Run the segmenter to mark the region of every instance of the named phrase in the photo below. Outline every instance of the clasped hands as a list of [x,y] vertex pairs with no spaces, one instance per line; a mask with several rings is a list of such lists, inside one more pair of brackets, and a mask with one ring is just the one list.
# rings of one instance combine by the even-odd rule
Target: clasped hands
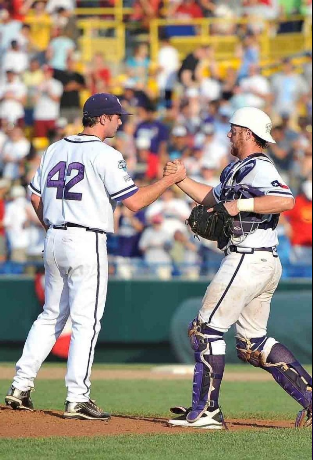
[[164,177],[173,176],[171,175],[176,176],[175,179],[175,183],[177,184],[185,180],[187,176],[187,174],[185,166],[180,160],[176,160],[173,162],[168,162],[165,167],[164,170],[164,174],[163,172]]

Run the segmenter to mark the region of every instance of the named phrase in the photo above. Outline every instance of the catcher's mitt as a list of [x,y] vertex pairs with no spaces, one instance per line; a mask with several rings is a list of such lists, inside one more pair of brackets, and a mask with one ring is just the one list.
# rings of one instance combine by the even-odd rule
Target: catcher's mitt
[[232,234],[233,218],[228,212],[222,202],[214,207],[212,211],[208,211],[213,208],[211,208],[201,205],[194,208],[187,222],[194,234],[210,241],[218,241],[222,238],[230,238]]

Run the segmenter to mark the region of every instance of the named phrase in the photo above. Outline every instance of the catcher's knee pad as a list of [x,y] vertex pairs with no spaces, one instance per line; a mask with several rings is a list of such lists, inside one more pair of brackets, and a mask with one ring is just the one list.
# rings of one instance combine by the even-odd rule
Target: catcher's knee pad
[[249,363],[255,367],[263,367],[266,363],[267,358],[270,352],[273,347],[277,342],[275,339],[266,337],[247,339],[237,335],[236,340],[237,357],[241,360]]
[[226,344],[223,337],[224,333],[213,329],[208,326],[207,323],[204,323],[197,317],[189,326],[188,334],[190,339],[192,349],[196,352],[200,352],[204,355],[226,355]]

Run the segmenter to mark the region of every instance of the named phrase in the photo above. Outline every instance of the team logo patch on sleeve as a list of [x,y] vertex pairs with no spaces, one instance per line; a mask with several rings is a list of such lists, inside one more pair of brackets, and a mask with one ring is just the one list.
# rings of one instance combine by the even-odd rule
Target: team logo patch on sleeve
[[287,185],[280,183],[277,179],[275,182],[274,180],[271,184],[273,187],[280,188],[287,190],[289,190],[289,187]]
[[119,160],[118,167],[118,168],[126,172],[127,172],[127,164],[125,160],[121,160],[120,162]]

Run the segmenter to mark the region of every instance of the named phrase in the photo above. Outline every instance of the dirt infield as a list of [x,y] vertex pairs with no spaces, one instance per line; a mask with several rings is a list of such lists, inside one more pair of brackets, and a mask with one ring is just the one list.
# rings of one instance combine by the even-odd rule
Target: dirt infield
[[[169,428],[166,423],[166,419],[140,418],[138,417],[114,416],[110,422],[104,422],[65,420],[62,417],[62,413],[53,411],[37,411],[33,413],[13,410],[4,406],[0,406],[0,438],[34,438],[57,437],[84,437],[149,434],[171,434],[186,433],[186,429],[173,428]],[[228,420],[227,422],[229,431],[252,430],[260,430],[272,428],[282,429],[283,428],[292,428],[293,424],[289,421],[246,420]],[[194,429],[187,432],[199,432]]]
[[[106,370],[93,370],[92,375],[92,380],[190,380],[193,375],[193,366],[179,367],[181,366],[173,367],[168,366],[164,368],[160,367],[144,370],[114,370],[110,369]],[[229,372],[225,371],[224,381],[237,382],[271,381],[272,379],[270,374],[262,372]],[[60,380],[64,379],[66,371],[65,368],[59,367],[48,367],[42,369],[38,375],[38,380]],[[14,368],[2,367],[0,365],[0,378],[11,380],[14,376]]]

